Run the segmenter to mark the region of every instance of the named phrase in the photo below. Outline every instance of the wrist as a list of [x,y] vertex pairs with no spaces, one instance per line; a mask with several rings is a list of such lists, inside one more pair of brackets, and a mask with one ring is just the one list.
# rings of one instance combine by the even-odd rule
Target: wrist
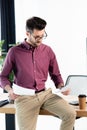
[[61,89],[65,86],[61,86],[61,87],[58,88]]
[[7,86],[6,84],[5,89],[8,93],[11,91],[12,91],[12,89],[8,84]]
[[61,89],[65,86],[63,85],[65,84],[61,83],[57,85],[57,88]]
[[8,90],[8,92],[9,94],[13,92],[13,89],[12,88]]

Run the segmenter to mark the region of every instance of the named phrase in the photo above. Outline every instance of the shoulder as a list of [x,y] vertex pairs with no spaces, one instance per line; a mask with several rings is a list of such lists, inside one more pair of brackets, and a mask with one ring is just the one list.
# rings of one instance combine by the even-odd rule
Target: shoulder
[[49,51],[53,51],[51,47],[42,43],[41,46],[42,49],[45,49]]
[[55,57],[55,54],[53,50],[50,46],[43,44],[41,44],[42,51],[43,49],[45,54],[46,53],[50,58],[51,58]]
[[18,44],[16,46],[16,44],[13,46],[9,48],[9,52],[13,52],[17,50],[22,49],[22,43]]

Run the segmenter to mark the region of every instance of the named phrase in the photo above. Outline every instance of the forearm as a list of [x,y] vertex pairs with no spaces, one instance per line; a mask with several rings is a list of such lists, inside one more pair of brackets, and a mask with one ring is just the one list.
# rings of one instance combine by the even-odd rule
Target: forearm
[[4,88],[4,90],[5,90],[9,93],[12,89],[10,85],[6,85]]

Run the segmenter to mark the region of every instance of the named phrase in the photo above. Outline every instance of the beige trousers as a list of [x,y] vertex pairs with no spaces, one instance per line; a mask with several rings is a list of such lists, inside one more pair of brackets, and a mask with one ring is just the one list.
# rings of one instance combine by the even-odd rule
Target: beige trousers
[[[15,101],[16,111],[17,117],[19,128],[19,130],[36,130],[37,119],[39,112],[40,108],[42,108],[48,110],[48,111],[54,113],[56,117],[57,116],[62,120],[60,128],[60,130],[73,130],[74,122],[75,124],[76,113],[74,109],[63,99],[57,95],[56,94],[52,94],[52,93],[51,89],[48,89],[48,90],[40,92],[41,93],[38,93],[33,96],[19,96]],[[53,124],[49,124],[47,125],[51,125]],[[43,128],[41,129],[43,130]]]

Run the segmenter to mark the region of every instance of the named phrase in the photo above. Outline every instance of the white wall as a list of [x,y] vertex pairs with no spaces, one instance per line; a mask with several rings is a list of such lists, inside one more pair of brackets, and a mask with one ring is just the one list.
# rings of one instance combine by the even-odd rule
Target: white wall
[[[87,66],[86,59],[86,47],[87,27],[87,0],[15,0],[16,10],[16,41],[23,41],[25,37],[25,25],[26,19],[27,19],[32,16],[38,16],[44,18],[47,22],[48,24],[46,30],[48,34],[48,36],[46,40],[44,42],[52,47],[56,54],[58,62],[60,67],[61,73],[65,81],[67,76],[70,74],[87,74],[87,69],[86,64]],[[56,120],[53,119],[53,118],[48,119],[49,118],[39,117],[41,118],[38,119],[40,124],[43,118],[45,121],[43,127],[43,129],[51,129],[49,128],[48,127],[48,122],[50,122],[49,124],[51,128],[56,129],[54,130],[58,129],[58,127],[54,128],[57,124]],[[82,120],[76,128],[76,130],[82,130],[80,123],[81,124],[82,124]],[[85,124],[81,125],[85,127],[86,125],[85,120],[84,123]],[[53,85],[49,80],[48,83],[48,84]],[[41,129],[38,124],[38,130]],[[86,130],[87,128],[85,128],[83,129]],[[2,120],[1,117],[0,120]],[[80,126],[80,128],[77,127]],[[52,123],[52,127],[51,126]]]
[[43,42],[51,46],[54,50],[56,54],[57,58],[64,81],[65,81],[67,76],[70,74],[85,74],[87,73],[86,64],[86,47],[87,27],[87,17],[86,19],[87,13],[87,1],[85,0],[52,0],[19,0],[15,0],[16,10],[16,37],[17,41],[22,41],[25,37],[25,25],[26,19],[27,19],[32,16],[38,16],[44,18],[47,22],[48,24],[46,30],[48,34],[48,36],[46,40]]

